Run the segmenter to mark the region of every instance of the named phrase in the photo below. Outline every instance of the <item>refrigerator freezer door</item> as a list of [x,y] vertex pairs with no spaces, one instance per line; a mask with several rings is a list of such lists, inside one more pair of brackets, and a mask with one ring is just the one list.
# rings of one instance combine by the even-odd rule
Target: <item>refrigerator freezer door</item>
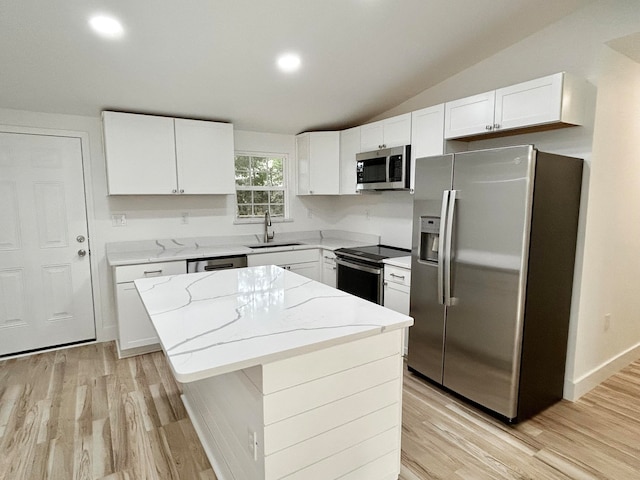
[[457,191],[453,229],[451,306],[447,308],[443,384],[454,391],[509,418],[516,417],[518,377],[521,346],[526,272],[535,151],[530,145],[456,154],[452,188]]
[[[409,367],[437,382],[442,384],[443,349],[445,314],[445,309],[438,295],[439,270],[437,261],[432,258],[425,260],[419,259],[419,249],[423,219],[439,219],[440,236],[439,240],[443,239],[442,232],[446,223],[441,218],[443,202],[443,193],[451,188],[453,159],[452,155],[416,159],[412,251],[412,276],[410,302],[410,313],[414,320],[414,326],[410,327],[409,336],[408,363]],[[439,245],[437,255],[443,255]]]

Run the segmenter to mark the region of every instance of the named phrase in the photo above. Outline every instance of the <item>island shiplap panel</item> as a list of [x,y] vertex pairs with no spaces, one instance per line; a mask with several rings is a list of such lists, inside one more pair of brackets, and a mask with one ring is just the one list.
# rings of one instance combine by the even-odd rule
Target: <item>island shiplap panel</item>
[[378,360],[344,371],[331,375],[265,396],[264,401],[265,426],[299,414],[373,387],[379,384],[399,377],[402,358],[397,355]]
[[[392,462],[396,465],[396,470],[399,474],[399,466],[397,456],[394,452],[399,448],[397,430],[393,428],[384,432],[328,458],[324,459],[305,468],[284,477],[278,480],[317,480],[338,479],[381,458],[393,453],[395,457],[395,463],[392,458],[384,466],[387,471],[393,469]],[[371,476],[352,476],[352,480],[386,480],[390,475],[377,471]]]
[[383,335],[375,335],[355,342],[334,346],[324,350],[312,352],[295,357],[272,363],[263,366],[262,391],[265,395],[303,383],[342,371],[399,353],[398,344],[393,340],[394,336],[400,336],[402,331],[396,330]]
[[329,457],[340,455],[344,451],[353,448],[389,430],[393,431],[399,423],[400,410],[397,404],[393,404],[387,407],[356,419],[276,453],[265,458],[265,472],[266,478],[273,479],[285,478],[289,475],[301,469],[306,468]]
[[[402,330],[394,331],[301,356],[298,364],[288,361],[265,365],[263,371],[269,371],[270,378],[277,378],[275,373],[281,367],[280,373],[289,375],[289,380],[273,382],[283,385],[295,379],[296,385],[264,396],[264,423],[265,480],[292,479],[325,480],[349,474],[353,480],[388,480],[399,474],[402,400],[402,359],[401,354]],[[368,464],[376,464],[375,470],[371,470]]]
[[397,385],[397,380],[390,381],[358,393],[265,427],[265,455],[269,455],[344,424],[354,419],[354,412],[364,416],[383,408],[400,402],[400,395]]

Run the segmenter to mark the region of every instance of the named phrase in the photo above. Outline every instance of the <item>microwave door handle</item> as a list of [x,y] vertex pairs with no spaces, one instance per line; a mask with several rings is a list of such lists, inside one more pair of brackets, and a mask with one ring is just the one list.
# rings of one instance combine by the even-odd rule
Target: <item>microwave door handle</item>
[[391,175],[390,170],[391,166],[390,161],[391,161],[391,157],[390,155],[386,155],[385,159],[386,167],[386,183],[389,183],[391,180]]
[[450,192],[448,210],[447,214],[446,229],[447,233],[446,238],[446,242],[444,246],[445,250],[444,281],[444,296],[446,306],[453,306],[453,299],[451,294],[452,290],[451,278],[452,256],[452,243],[454,223],[455,206],[458,190],[451,190]]
[[[441,217],[438,244],[438,270],[437,274],[438,290],[438,300],[439,304],[446,305],[444,294],[444,277],[445,255],[445,250],[446,220],[447,216],[450,190],[444,190],[442,198]],[[422,245],[420,241],[418,245]],[[420,251],[419,254],[419,259],[420,258]]]

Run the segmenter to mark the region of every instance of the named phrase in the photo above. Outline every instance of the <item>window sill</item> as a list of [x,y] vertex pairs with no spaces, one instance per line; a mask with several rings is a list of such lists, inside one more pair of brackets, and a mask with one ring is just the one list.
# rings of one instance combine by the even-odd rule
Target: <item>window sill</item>
[[[233,223],[234,225],[253,224],[264,224],[264,216],[259,218],[252,218],[240,219],[236,218]],[[272,217],[271,220],[272,224],[283,223],[290,223],[294,221],[292,218],[277,219]]]

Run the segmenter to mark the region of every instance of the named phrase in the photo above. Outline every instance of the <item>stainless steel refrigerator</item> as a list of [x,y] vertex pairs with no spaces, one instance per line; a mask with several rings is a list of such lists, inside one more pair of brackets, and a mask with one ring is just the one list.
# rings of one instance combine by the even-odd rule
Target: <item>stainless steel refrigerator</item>
[[531,145],[467,152],[417,159],[415,169],[414,214],[412,252],[411,314],[415,321],[409,335],[409,369],[511,421],[527,418],[562,398],[582,175],[582,160],[538,151]]

